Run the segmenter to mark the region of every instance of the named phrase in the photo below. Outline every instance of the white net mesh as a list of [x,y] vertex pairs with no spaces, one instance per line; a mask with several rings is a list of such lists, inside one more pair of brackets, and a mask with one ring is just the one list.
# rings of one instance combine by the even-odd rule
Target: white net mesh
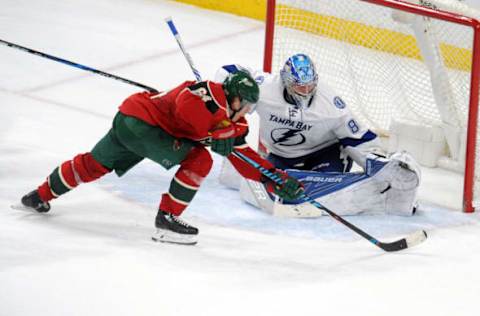
[[[385,7],[356,0],[318,1],[276,0],[274,44],[272,55],[272,72],[278,71],[289,56],[301,52],[310,55],[315,62],[321,79],[330,85],[343,96],[359,120],[381,135],[388,136],[390,124],[393,118],[423,125],[445,126],[449,125],[461,131],[466,129],[469,103],[473,32],[470,27],[430,18],[418,17]],[[418,36],[428,36],[426,47],[418,43]],[[431,55],[425,59],[425,54]]]

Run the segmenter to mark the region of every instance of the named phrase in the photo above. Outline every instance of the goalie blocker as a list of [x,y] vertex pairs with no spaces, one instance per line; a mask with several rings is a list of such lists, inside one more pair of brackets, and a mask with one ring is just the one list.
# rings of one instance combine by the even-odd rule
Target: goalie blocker
[[[394,154],[388,159],[372,156],[367,158],[366,169],[365,173],[318,172],[289,169],[286,173],[304,183],[306,194],[328,208],[334,209],[339,216],[366,214],[370,215],[387,214],[409,216],[414,214],[416,207],[416,195],[420,180],[420,169],[418,165],[409,154],[403,152]],[[266,191],[265,187],[260,183],[248,180],[242,180],[240,184],[240,194],[243,200],[275,216],[292,217],[317,217],[324,215],[322,211],[311,204],[299,201],[284,201]],[[226,179],[224,169],[221,181],[225,183]]]

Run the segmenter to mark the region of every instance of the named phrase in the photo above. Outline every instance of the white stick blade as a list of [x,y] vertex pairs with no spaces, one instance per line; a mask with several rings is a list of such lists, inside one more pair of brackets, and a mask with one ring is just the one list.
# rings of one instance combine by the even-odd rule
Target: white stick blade
[[415,246],[421,243],[427,239],[427,233],[423,230],[422,230],[414,233],[407,237],[406,236],[406,240],[408,248]]

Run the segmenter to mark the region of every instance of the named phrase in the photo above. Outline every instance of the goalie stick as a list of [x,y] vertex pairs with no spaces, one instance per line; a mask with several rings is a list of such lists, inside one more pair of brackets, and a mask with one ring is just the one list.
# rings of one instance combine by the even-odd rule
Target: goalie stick
[[[427,233],[423,230],[415,232],[404,238],[388,243],[382,242],[362,230],[335,213],[304,193],[301,199],[324,211],[333,218],[381,249],[388,252],[400,251],[401,250],[412,247],[425,241],[427,237]],[[189,65],[198,82],[201,80],[201,76],[197,69],[194,66],[191,57],[186,51],[180,36],[170,16],[165,20],[169,27]],[[258,170],[265,176],[278,184],[282,184],[283,180],[250,158],[235,150],[232,154]]]
[[153,88],[131,80],[118,76],[95,69],[84,65],[73,62],[68,60],[51,55],[35,50],[16,44],[6,41],[0,39],[0,44],[10,47],[18,49],[34,55],[62,63],[76,68],[94,73],[99,75],[126,83],[132,85],[142,88],[150,92],[156,93],[159,91]]

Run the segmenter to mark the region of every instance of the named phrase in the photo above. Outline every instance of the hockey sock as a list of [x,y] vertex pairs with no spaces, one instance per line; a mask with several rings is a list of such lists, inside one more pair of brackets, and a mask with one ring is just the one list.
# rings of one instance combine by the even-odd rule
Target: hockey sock
[[172,214],[176,216],[180,215],[193,199],[202,182],[209,172],[213,163],[212,159],[208,151],[202,147],[195,147],[182,162],[181,166],[170,183],[169,192],[162,195],[162,199],[159,208],[164,211]]
[[38,187],[38,192],[41,199],[46,202],[67,192],[74,188],[83,182],[91,182],[111,171],[96,161],[90,153],[86,153],[84,154],[80,154],[76,156],[71,160],[66,161],[59,166],[49,175],[44,183]]

